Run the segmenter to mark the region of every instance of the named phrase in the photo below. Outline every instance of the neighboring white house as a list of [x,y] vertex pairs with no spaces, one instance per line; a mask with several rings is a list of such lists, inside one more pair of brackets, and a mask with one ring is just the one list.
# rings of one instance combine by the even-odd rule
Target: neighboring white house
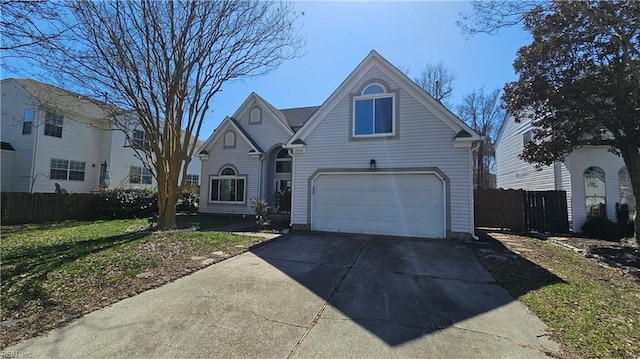
[[[92,99],[46,84],[28,79],[6,79],[1,82],[1,98],[2,186],[2,192],[24,192],[41,193],[54,192],[57,184],[69,193],[86,193],[105,186],[112,188],[134,188],[155,187],[155,182],[150,173],[136,157],[131,146],[144,142],[144,131],[132,127],[131,141],[127,140],[124,132],[113,128],[103,105]],[[189,182],[199,183],[200,162],[195,156],[189,167]]]
[[503,123],[496,141],[496,172],[497,187],[507,189],[520,189],[536,191],[549,190],[566,190],[571,231],[579,232],[589,216],[605,216],[612,221],[616,221],[615,210],[616,203],[628,203],[632,215],[635,207],[635,199],[633,195],[627,170],[622,158],[610,152],[607,146],[586,146],[575,150],[562,161],[558,161],[552,165],[539,168],[520,159],[525,143],[532,140],[532,124],[530,119],[524,119],[518,124],[512,117]]
[[232,116],[225,119],[201,148],[202,178],[200,212],[250,214],[254,212],[252,198],[266,198],[278,209],[290,212],[292,227],[310,230],[438,238],[471,236],[474,232],[472,158],[474,148],[480,136],[376,52],[372,51],[321,106],[278,110],[253,92]]

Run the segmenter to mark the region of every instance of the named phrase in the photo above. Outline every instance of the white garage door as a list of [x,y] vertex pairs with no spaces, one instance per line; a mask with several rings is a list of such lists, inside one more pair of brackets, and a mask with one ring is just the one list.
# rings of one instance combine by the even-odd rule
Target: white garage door
[[311,221],[313,230],[325,231],[437,238],[444,238],[445,232],[443,181],[434,174],[322,174],[315,178],[313,185]]

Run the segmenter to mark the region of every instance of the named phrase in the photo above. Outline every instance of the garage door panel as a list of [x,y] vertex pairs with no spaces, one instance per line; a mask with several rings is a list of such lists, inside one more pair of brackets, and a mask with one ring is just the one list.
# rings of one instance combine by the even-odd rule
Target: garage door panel
[[434,174],[333,174],[331,175],[321,175],[314,180],[314,193],[312,199],[312,226],[314,230],[426,237],[444,237],[444,205],[442,181]]

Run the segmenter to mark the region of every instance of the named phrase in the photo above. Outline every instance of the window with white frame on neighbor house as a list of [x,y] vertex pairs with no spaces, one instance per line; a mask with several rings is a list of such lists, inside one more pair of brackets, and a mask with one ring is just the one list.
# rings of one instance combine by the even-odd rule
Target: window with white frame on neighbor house
[[147,169],[143,167],[131,166],[130,168],[129,183],[134,184],[152,184],[152,180],[153,176],[151,172]]
[[145,138],[145,134],[144,130],[140,129],[135,129],[132,131],[131,142],[132,146],[144,150],[146,149]]
[[593,166],[588,168],[584,171],[585,202],[588,217],[606,217],[606,179],[604,170],[598,167]]
[[34,114],[32,109],[26,109],[28,110],[24,110],[23,125],[22,135],[23,134],[31,134],[32,132],[33,124],[33,120]]
[[523,133],[523,145],[525,145],[528,143],[533,141],[533,137],[532,130],[528,130]]
[[44,131],[44,135],[61,138],[63,130],[64,116],[60,114],[53,112],[47,112],[46,114]]
[[373,84],[364,89],[360,96],[354,97],[353,110],[353,137],[369,137],[390,136],[395,134],[395,94],[386,92],[382,85],[377,84]]
[[85,173],[86,162],[68,160],[60,159],[51,159],[50,168],[50,173],[49,178],[59,180],[84,181]]
[[199,175],[193,174],[187,174],[186,181],[187,182],[185,182],[187,186],[195,186],[199,185]]

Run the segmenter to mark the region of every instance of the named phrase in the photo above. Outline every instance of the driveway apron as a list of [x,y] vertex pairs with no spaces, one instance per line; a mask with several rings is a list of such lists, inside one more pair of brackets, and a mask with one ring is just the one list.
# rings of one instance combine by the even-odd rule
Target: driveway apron
[[146,292],[85,316],[44,336],[25,341],[4,351],[34,358],[132,358],[495,358],[526,358],[545,357],[544,352],[558,352],[558,345],[548,338],[545,325],[498,285],[467,248],[453,241],[353,235],[312,233],[284,236],[244,254],[219,263],[162,287]]

